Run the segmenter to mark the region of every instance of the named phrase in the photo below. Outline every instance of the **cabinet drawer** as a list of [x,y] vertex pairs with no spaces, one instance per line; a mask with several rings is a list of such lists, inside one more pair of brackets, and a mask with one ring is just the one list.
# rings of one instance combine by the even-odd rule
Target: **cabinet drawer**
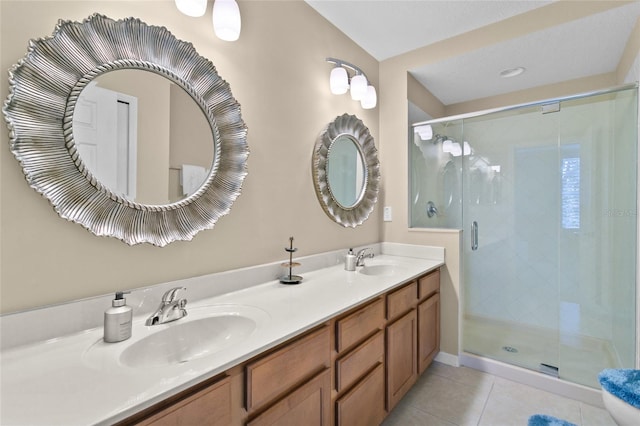
[[294,425],[327,426],[331,425],[331,409],[330,370],[328,369],[307,382],[278,402],[254,419],[248,422],[246,426],[268,426],[279,425],[283,426]]
[[254,362],[249,363],[246,368],[247,392],[246,410],[251,411],[264,404],[280,396],[286,391],[298,385],[305,379],[322,369],[330,366],[330,328],[326,326],[321,329],[310,334]]
[[351,390],[336,402],[336,426],[364,426],[379,425],[385,417],[384,403],[385,401],[385,385],[384,368],[381,363],[370,374]]
[[198,425],[204,424],[225,426],[231,424],[231,397],[230,378],[228,377],[182,400],[159,411],[142,421],[130,423],[126,422],[120,424],[135,424],[139,426],[153,426]]
[[339,392],[347,388],[353,384],[378,363],[382,363],[384,358],[384,333],[380,331],[375,335],[340,359],[336,361],[336,390]]
[[390,321],[405,313],[414,306],[417,300],[417,284],[415,281],[402,288],[391,293],[387,297],[387,319]]
[[421,278],[418,280],[419,288],[419,299],[423,300],[436,292],[438,292],[440,288],[440,270],[438,269]]
[[359,342],[377,330],[382,328],[384,324],[384,306],[383,299],[379,299],[374,302],[337,321],[336,322],[336,331],[337,351],[340,352],[350,347]]

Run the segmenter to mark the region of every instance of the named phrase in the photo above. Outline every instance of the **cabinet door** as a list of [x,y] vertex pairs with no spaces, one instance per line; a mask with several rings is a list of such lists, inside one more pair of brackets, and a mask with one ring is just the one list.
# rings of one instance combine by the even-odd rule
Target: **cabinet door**
[[402,397],[413,385],[417,379],[417,319],[416,310],[414,309],[387,327],[387,410],[390,411]]
[[436,293],[428,299],[420,304],[417,309],[418,319],[418,354],[419,374],[422,374],[432,361],[439,351],[440,339],[440,294]]
[[212,385],[176,403],[165,408],[142,421],[131,423],[140,426],[144,425],[155,426],[212,425],[226,426],[232,424],[231,415],[231,401],[230,378],[227,377],[219,382]]
[[330,369],[328,369],[313,378],[285,397],[254,419],[248,422],[246,426],[289,426],[294,425],[317,426],[328,426],[332,423],[330,419],[331,413],[331,382]]
[[379,425],[385,417],[384,402],[385,397],[384,384],[384,371],[383,364],[380,364],[352,389],[339,399],[336,403],[336,422],[337,426],[370,426]]

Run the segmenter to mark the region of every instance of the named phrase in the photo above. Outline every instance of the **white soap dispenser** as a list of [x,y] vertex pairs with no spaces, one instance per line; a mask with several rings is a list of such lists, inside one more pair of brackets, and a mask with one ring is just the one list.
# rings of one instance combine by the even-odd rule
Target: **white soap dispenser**
[[352,248],[350,248],[346,256],[345,257],[345,270],[348,271],[355,271],[356,269],[356,256],[354,253]]
[[132,308],[126,305],[126,299],[124,299],[123,295],[130,292],[116,292],[114,301],[112,299],[112,307],[106,310],[104,314],[104,334],[103,338],[105,342],[113,343],[123,341],[131,337],[132,331]]

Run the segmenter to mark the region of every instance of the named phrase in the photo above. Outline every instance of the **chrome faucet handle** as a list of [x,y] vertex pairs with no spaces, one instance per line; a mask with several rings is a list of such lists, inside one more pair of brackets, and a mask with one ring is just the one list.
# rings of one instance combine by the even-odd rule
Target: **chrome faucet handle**
[[369,258],[373,258],[374,254],[373,249],[369,247],[365,247],[357,252],[356,259],[356,266],[364,266],[364,259],[368,257]]
[[162,301],[166,303],[170,303],[174,301],[176,298],[177,293],[181,290],[186,290],[186,288],[184,287],[177,287],[171,289],[164,293],[163,298],[162,296]]

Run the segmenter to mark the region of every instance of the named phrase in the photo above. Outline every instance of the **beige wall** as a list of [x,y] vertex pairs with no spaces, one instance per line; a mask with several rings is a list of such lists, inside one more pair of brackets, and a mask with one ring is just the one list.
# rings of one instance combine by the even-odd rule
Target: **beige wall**
[[[379,203],[393,208],[394,222],[383,222],[382,235],[383,241],[445,246],[447,263],[442,281],[442,350],[451,354],[458,354],[458,318],[461,284],[464,272],[457,269],[460,264],[460,245],[464,241],[464,235],[440,230],[408,230],[408,152],[406,145],[408,140],[407,93],[416,90],[415,81],[407,77],[409,70],[491,45],[606,10],[620,4],[619,2],[595,1],[560,1],[532,11],[413,51],[384,61],[380,63],[380,129],[383,193]],[[528,102],[604,88],[620,83],[615,73],[573,81],[445,107],[426,93],[420,105],[410,94],[409,99],[435,118],[439,117]],[[637,56],[638,49],[636,41],[630,41],[625,51],[633,58]],[[626,75],[624,68],[619,74]],[[639,31],[636,24],[635,35]]]
[[[243,24],[241,38],[235,43],[219,41],[212,32],[210,11],[202,19],[182,16],[175,8],[173,0],[92,2],[88,1],[1,1],[0,5],[0,68],[7,70],[25,55],[29,39],[51,35],[58,19],[81,20],[96,12],[115,18],[138,17],[149,24],[165,26],[180,39],[191,41],[199,53],[212,61],[222,78],[229,82],[234,96],[242,106],[242,115],[247,125],[250,150],[247,175],[241,194],[228,215],[220,219],[214,229],[201,232],[191,242],[175,242],[164,248],[142,245],[130,247],[116,239],[96,237],[78,225],[61,219],[46,200],[28,186],[18,163],[8,149],[7,130],[0,132],[0,287],[1,309],[4,313],[188,277],[284,259],[288,237],[294,236],[299,256],[380,241],[380,216],[377,209],[364,225],[355,229],[345,229],[330,220],[319,205],[312,185],[311,158],[315,139],[326,124],[342,113],[355,114],[367,124],[374,138],[379,142],[378,109],[364,110],[347,96],[332,96],[327,85],[331,67],[325,60],[329,55],[359,65],[378,88],[378,63],[302,1],[240,1]],[[3,101],[9,93],[6,73],[0,82]]]

